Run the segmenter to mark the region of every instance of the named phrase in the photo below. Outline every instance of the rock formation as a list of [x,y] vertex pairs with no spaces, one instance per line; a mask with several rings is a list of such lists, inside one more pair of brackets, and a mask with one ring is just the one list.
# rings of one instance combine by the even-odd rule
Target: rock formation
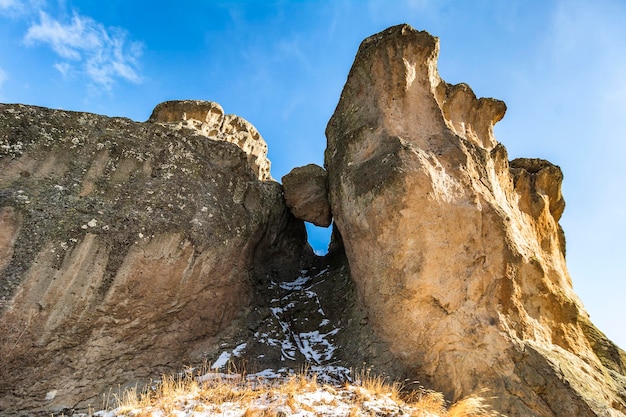
[[327,175],[324,169],[314,164],[310,164],[303,167],[299,167],[295,168],[282,178],[285,200],[287,206],[295,217],[314,224],[321,227],[328,227],[331,223],[332,217],[328,200],[328,196]]
[[149,119],[150,122],[164,124],[173,129],[189,129],[199,134],[215,140],[221,140],[237,144],[248,156],[248,162],[261,181],[271,180],[270,167],[270,162],[267,156],[267,145],[254,126],[244,119],[235,115],[225,115],[221,106],[215,102],[191,100],[184,100],[180,101],[169,101],[158,104]]
[[[138,123],[123,119],[18,105],[0,105],[0,407],[3,415],[21,410],[59,410],[101,405],[100,392],[117,385],[158,377],[160,372],[174,372],[219,348],[220,337],[239,330],[255,296],[253,285],[269,269],[284,271],[295,267],[308,247],[303,223],[293,218],[284,205],[281,186],[273,181],[260,181],[269,177],[269,163],[263,164],[265,144],[251,124],[235,116],[222,117],[221,107],[213,103],[168,102],[158,106],[150,120],[166,124]],[[188,121],[203,120],[202,129],[215,128],[204,135],[168,124],[179,119],[183,111]]]
[[[495,411],[512,416],[626,416],[626,354],[594,327],[572,287],[565,263],[565,239],[559,221],[564,209],[560,168],[543,159],[508,159],[506,149],[493,137],[493,125],[503,117],[507,107],[500,100],[477,98],[467,84],[449,85],[437,74],[438,39],[402,24],[363,40],[327,132],[326,169],[312,165],[295,169],[283,178],[283,186],[271,180],[266,144],[252,125],[211,102],[175,101],[158,104],[147,123],[22,105],[0,105],[0,415],[82,410],[102,404],[100,394],[118,386],[132,386],[207,360],[212,369],[225,369],[232,358],[246,363],[249,371],[296,368],[306,364],[335,382],[361,366],[397,379],[408,378],[445,393],[453,401],[469,395],[485,396]],[[335,220],[329,256],[316,258],[307,243],[303,220],[326,226]]]
[[436,65],[439,48],[438,39],[402,24],[363,40],[336,109],[327,127],[328,145],[325,156],[332,214],[343,241],[355,284],[376,333],[385,340],[392,354],[409,370],[408,375],[446,393],[453,401],[473,393],[489,397],[494,409],[511,416],[619,416],[626,412],[625,354],[592,326],[579,298],[574,294],[566,266],[563,234],[558,222],[565,205],[560,191],[562,176],[560,169],[546,161],[529,159],[508,162],[506,150],[493,136],[493,125],[503,117],[506,107],[501,101],[485,98],[477,99],[467,84],[451,85],[440,79]]

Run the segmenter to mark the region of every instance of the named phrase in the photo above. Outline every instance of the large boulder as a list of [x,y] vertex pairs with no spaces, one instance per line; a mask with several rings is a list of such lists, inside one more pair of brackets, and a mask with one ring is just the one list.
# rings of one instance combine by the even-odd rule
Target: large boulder
[[292,169],[288,174],[282,177],[285,201],[287,206],[295,217],[314,224],[321,227],[328,227],[331,223],[332,217],[328,200],[327,172],[321,167],[314,164],[310,164],[305,166]]
[[493,126],[506,113],[504,102],[487,98],[477,99],[467,84],[449,85],[437,73],[438,38],[401,24],[366,39],[361,44],[338,105],[328,125],[325,164],[329,178],[329,197],[334,220],[342,239],[355,284],[375,330],[407,371],[407,375],[444,392],[452,401],[468,395],[484,395],[495,410],[513,416],[619,416],[626,412],[625,355],[594,327],[574,291],[565,264],[565,242],[558,222],[565,205],[560,191],[562,176],[560,169],[546,161],[530,159],[508,162],[505,148],[494,139]]
[[[262,163],[266,144],[248,122],[234,116],[226,118],[218,105],[207,102],[170,102],[158,106],[149,124],[122,119],[19,105],[0,105],[0,409],[4,414],[81,408],[102,405],[101,393],[113,387],[160,376],[161,372],[177,371],[187,364],[198,362],[218,348],[221,335],[244,327],[254,293],[254,283],[265,276],[267,270],[295,269],[303,251],[309,251],[303,223],[295,219],[285,207],[280,184],[269,180],[269,164]],[[216,113],[215,134],[179,128],[183,109],[187,121],[198,118],[213,123],[207,115]],[[173,116],[165,118],[168,108]]]

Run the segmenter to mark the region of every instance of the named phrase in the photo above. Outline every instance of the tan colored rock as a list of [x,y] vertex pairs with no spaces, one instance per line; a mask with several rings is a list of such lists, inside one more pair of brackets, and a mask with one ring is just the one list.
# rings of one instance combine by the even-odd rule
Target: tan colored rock
[[286,204],[295,217],[314,224],[321,227],[328,227],[331,223],[332,217],[328,200],[328,196],[327,175],[324,169],[314,164],[310,164],[305,166],[292,169],[288,174],[282,177],[283,188]]
[[[265,279],[267,271],[297,270],[298,259],[308,247],[303,223],[292,218],[284,204],[280,183],[259,180],[246,152],[229,142],[240,140],[241,126],[228,130],[237,138],[223,141],[208,140],[188,130],[95,115],[16,105],[0,105],[0,410],[2,415],[82,409],[102,404],[101,394],[125,384],[141,383],[219,354],[221,339],[231,333],[245,331],[245,321],[255,295],[253,283]],[[214,115],[214,107],[208,106],[197,112]]]
[[207,101],[187,100],[163,102],[157,105],[149,119],[150,122],[165,124],[174,129],[190,129],[213,140],[221,140],[237,144],[248,156],[249,163],[261,181],[271,180],[270,167],[270,162],[267,156],[267,144],[253,125],[241,117],[234,115],[225,115],[221,106],[217,103]]
[[439,77],[436,65],[439,48],[438,39],[402,24],[365,39],[361,44],[335,112],[327,126],[328,145],[325,156],[331,206],[336,225],[342,237],[353,278],[376,333],[384,339],[393,355],[406,366],[408,378],[416,378],[456,400],[468,395],[484,395],[497,411],[513,416],[623,416],[626,411],[626,383],[623,352],[593,327],[571,284],[565,263],[563,234],[558,222],[564,207],[560,189],[562,174],[558,167],[541,160],[516,160],[509,165],[505,148],[493,137],[493,125],[503,117],[506,108],[500,100],[477,98],[466,84],[449,85]]

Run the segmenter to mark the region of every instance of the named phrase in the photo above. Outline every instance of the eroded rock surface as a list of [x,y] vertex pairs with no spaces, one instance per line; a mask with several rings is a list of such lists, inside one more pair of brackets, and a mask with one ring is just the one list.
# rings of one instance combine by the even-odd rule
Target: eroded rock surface
[[332,218],[328,197],[327,173],[323,168],[314,164],[310,164],[305,166],[295,168],[282,178],[285,200],[287,205],[295,217],[314,224],[321,227],[327,227],[331,224]]
[[[363,41],[337,108],[327,128],[326,170],[314,165],[295,169],[283,179],[284,189],[270,178],[265,143],[248,121],[225,114],[219,104],[203,101],[173,101],[157,105],[148,123],[19,105],[0,105],[0,415],[82,411],[103,403],[100,394],[118,386],[131,386],[206,360],[213,369],[226,370],[230,360],[253,372],[270,368],[281,373],[306,366],[337,383],[352,369],[365,369],[442,391],[453,401],[470,394],[485,397],[497,411],[513,416],[624,416],[626,409],[626,354],[596,329],[573,291],[565,263],[565,240],[559,221],[565,207],[559,167],[541,159],[517,159],[509,162],[505,148],[493,137],[493,125],[502,118],[507,107],[500,100],[477,98],[467,84],[449,85],[439,77],[436,66],[438,39],[403,24]],[[301,219],[326,226],[335,218],[330,254],[323,258],[312,256]]]
[[267,156],[267,145],[255,127],[243,118],[235,115],[225,115],[221,106],[217,103],[208,101],[186,100],[161,102],[154,110],[150,117],[148,122],[165,124],[174,129],[190,129],[201,135],[217,140],[221,140],[237,144],[248,156],[248,162],[260,180],[271,180],[270,167],[270,162]]
[[619,416],[626,412],[624,353],[593,327],[578,297],[574,294],[565,263],[563,234],[558,222],[565,206],[560,191],[562,176],[560,168],[545,161],[530,159],[508,162],[506,150],[493,136],[493,125],[503,117],[506,107],[500,100],[477,98],[467,84],[449,85],[437,73],[438,39],[402,24],[363,40],[336,109],[327,127],[328,145],[325,156],[332,214],[343,241],[353,277],[376,333],[387,343],[392,354],[405,366],[409,377],[416,378],[456,400],[471,394],[485,395],[496,410],[511,416]]
[[[213,103],[186,103],[182,106],[192,124],[198,117],[218,130],[203,135],[168,124],[138,123],[125,119],[17,105],[0,105],[0,409],[4,414],[79,408],[101,404],[101,390],[158,376],[162,372],[176,372],[187,364],[200,362],[218,351],[221,339],[244,328],[254,295],[254,282],[264,279],[269,269],[275,274],[296,269],[302,253],[310,253],[303,224],[287,212],[280,184],[267,180],[269,165],[250,163],[251,156],[266,146],[254,128],[237,117],[222,117],[221,108]],[[168,122],[170,103],[156,108],[154,121]],[[210,121],[217,107],[220,123]]]

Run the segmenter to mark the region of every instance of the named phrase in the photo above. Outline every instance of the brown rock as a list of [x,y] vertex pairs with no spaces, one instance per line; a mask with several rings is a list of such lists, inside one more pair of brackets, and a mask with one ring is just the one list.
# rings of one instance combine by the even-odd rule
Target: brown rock
[[[328,126],[327,170],[313,166],[298,168],[284,178],[285,188],[270,180],[265,144],[254,127],[239,117],[225,115],[218,103],[197,101],[166,102],[156,107],[148,123],[18,105],[0,105],[0,415],[49,413],[101,404],[101,393],[138,384],[189,365],[230,355],[258,369],[312,365],[344,375],[348,368],[362,367],[393,377],[406,377],[445,392],[451,401],[467,395],[484,396],[496,410],[514,416],[624,416],[626,408],[626,354],[593,325],[573,291],[565,263],[565,239],[558,222],[565,206],[561,191],[562,173],[557,166],[537,158],[508,161],[505,148],[493,137],[493,127],[507,109],[501,101],[476,97],[467,84],[448,85],[437,74],[438,39],[406,26],[397,26],[363,41],[338,106]],[[306,243],[304,225],[288,211],[285,198],[298,216],[324,224],[331,222],[327,194],[336,219],[329,256],[315,258]]]
[[429,34],[401,24],[362,41],[336,110],[328,125],[325,164],[329,178],[329,196],[335,223],[343,240],[353,278],[377,334],[384,339],[393,355],[405,365],[409,377],[428,383],[454,400],[469,395],[484,395],[497,411],[514,416],[562,416],[623,415],[626,410],[626,387],[622,352],[594,328],[573,289],[565,264],[563,235],[558,222],[564,207],[560,189],[562,175],[558,167],[541,160],[516,160],[509,165],[505,148],[493,137],[493,125],[503,117],[506,105],[496,99],[477,99],[467,84],[450,85],[439,78],[436,65],[440,42]]
[[327,172],[322,168],[314,164],[310,164],[303,167],[299,167],[295,168],[282,178],[283,187],[286,204],[289,208],[295,217],[322,227],[328,227],[331,223],[332,217],[328,200]]
[[[161,372],[174,372],[214,354],[222,335],[243,327],[254,295],[253,283],[265,279],[266,270],[279,271],[293,269],[307,246],[303,223],[292,218],[284,204],[281,186],[273,181],[259,181],[260,174],[245,151],[233,144],[255,130],[235,117],[226,117],[219,130],[220,140],[212,140],[191,130],[115,118],[19,105],[0,105],[0,342],[0,409],[3,414],[71,409],[101,404],[100,394],[113,387],[158,377]],[[187,103],[183,106],[188,116],[210,122],[221,115],[219,105],[200,103],[197,109]],[[157,120],[175,120],[180,114],[161,104]]]
[[253,125],[241,117],[234,115],[225,115],[221,106],[217,103],[208,101],[185,100],[163,102],[156,106],[148,121],[154,123],[166,124],[173,129],[188,129],[214,140],[221,140],[237,144],[248,156],[248,162],[260,180],[271,180],[270,167],[270,162],[267,156],[267,144]]

